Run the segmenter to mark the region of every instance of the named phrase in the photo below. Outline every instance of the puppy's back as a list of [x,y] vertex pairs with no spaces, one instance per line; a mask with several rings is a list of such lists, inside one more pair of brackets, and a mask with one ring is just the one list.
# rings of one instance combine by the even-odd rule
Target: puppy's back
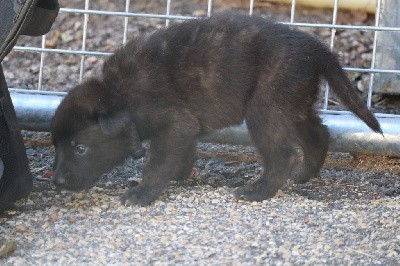
[[297,73],[296,79],[311,73],[317,75],[316,63],[311,61],[317,58],[312,53],[319,44],[313,38],[306,34],[257,16],[251,17],[235,12],[223,12],[206,19],[193,20],[175,24],[166,29],[159,30],[152,34],[132,41],[118,51],[105,63],[103,71],[105,81],[121,93],[121,101],[127,101],[126,105],[133,106],[138,110],[142,108],[159,108],[171,106],[189,110],[210,130],[242,122],[248,100],[252,97],[262,74],[264,80],[273,80],[276,75],[284,75],[288,73]]

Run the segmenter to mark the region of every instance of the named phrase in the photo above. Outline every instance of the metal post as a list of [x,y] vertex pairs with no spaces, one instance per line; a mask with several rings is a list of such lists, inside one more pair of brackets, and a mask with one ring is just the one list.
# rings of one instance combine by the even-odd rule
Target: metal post
[[[382,31],[376,32],[376,55],[374,68],[391,70],[400,69],[400,36],[398,32]],[[375,13],[379,16],[380,26],[392,27],[396,27],[400,25],[400,2],[397,0],[381,0],[381,9]],[[376,73],[374,76],[374,87],[373,85],[374,92],[385,94],[400,94],[400,75],[390,74],[382,74]]]

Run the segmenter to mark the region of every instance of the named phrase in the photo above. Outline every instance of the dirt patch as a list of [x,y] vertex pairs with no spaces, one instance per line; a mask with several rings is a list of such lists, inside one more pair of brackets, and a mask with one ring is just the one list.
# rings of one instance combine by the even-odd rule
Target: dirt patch
[[395,174],[400,174],[400,157],[393,157],[377,155],[358,154],[354,155],[347,154],[341,153],[339,157],[338,153],[335,154],[330,154],[327,158],[324,165],[325,168],[331,168],[331,169],[339,167],[345,169],[351,169],[370,172],[385,172]]
[[[324,168],[331,169],[339,168],[346,169],[350,169],[371,172],[386,172],[396,174],[400,174],[400,157],[392,157],[379,155],[359,154],[352,155],[347,153],[328,153],[324,164]],[[261,157],[255,152],[241,152],[237,153],[221,151],[212,152],[198,151],[198,156],[202,158],[212,158],[219,157],[231,162],[244,162],[248,163],[261,162]]]

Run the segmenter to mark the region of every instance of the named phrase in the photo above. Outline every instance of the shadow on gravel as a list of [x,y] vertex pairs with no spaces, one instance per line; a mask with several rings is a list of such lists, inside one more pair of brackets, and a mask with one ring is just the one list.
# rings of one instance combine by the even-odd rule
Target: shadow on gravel
[[[314,178],[305,184],[295,185],[290,181],[281,189],[284,194],[297,194],[312,200],[327,201],[334,201],[344,199],[373,199],[383,197],[394,197],[400,195],[400,167],[399,160],[395,158],[394,161],[384,157],[370,157],[354,158],[350,154],[331,153],[327,158],[325,165],[318,178]],[[198,159],[195,164],[192,176],[183,182],[177,184],[181,186],[201,186],[208,185],[214,187],[238,187],[250,182],[261,174],[261,160],[253,147],[236,146],[199,143],[198,148]],[[24,212],[49,208],[54,205],[62,204],[64,196],[68,195],[68,200],[74,200],[74,193],[56,191],[49,176],[54,158],[54,149],[51,143],[49,133],[24,132],[26,146],[31,169],[35,179],[33,192],[23,204],[19,204],[18,210]],[[123,189],[135,185],[140,178],[143,164],[142,160],[134,161],[128,159],[126,163],[105,174],[96,185],[99,192],[114,197],[118,197]]]

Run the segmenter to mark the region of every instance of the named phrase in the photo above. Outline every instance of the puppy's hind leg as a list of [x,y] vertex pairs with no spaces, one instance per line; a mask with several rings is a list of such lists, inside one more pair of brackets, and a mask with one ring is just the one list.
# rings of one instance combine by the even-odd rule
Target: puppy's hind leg
[[309,111],[310,114],[308,118],[300,122],[296,122],[296,128],[300,144],[303,151],[303,171],[295,175],[292,178],[295,183],[306,183],[309,179],[317,176],[324,162],[328,149],[328,144],[329,134],[327,128],[322,124],[320,119],[313,111]]
[[264,105],[257,106],[257,104],[252,104],[249,108],[246,118],[246,122],[251,136],[258,150],[262,157],[264,169],[262,175],[252,183],[237,189],[234,194],[237,199],[242,199],[252,201],[261,201],[272,197],[285,183],[290,175],[296,160],[296,154],[294,148],[294,143],[290,134],[293,130],[291,122],[287,117]]
[[190,146],[189,144],[186,151],[184,154],[182,164],[180,171],[174,179],[176,181],[183,181],[187,179],[192,174],[193,168],[196,158],[196,142],[193,142]]

